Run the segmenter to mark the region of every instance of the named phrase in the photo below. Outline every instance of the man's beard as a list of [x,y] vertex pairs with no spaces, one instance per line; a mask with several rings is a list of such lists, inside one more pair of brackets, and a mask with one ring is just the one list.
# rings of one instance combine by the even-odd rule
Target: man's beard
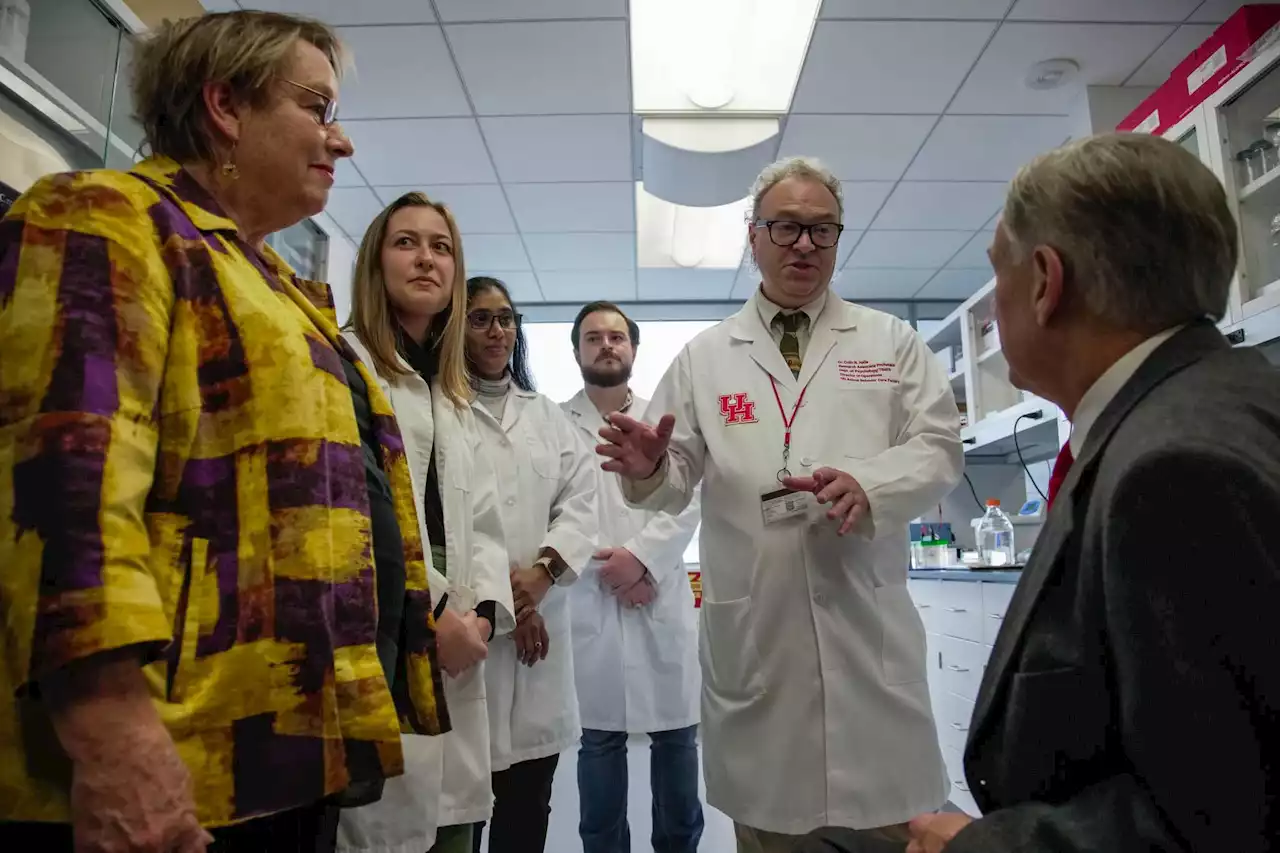
[[581,369],[582,376],[585,382],[596,387],[615,387],[627,383],[631,377],[631,365],[619,360],[618,366],[614,368],[583,365]]

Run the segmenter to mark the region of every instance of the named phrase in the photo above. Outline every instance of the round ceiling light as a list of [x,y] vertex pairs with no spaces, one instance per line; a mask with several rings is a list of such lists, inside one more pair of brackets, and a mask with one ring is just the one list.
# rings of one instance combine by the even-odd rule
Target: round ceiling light
[[1059,88],[1072,80],[1081,69],[1076,60],[1061,58],[1042,61],[1032,66],[1025,77],[1025,85],[1029,88],[1035,90],[1050,90]]

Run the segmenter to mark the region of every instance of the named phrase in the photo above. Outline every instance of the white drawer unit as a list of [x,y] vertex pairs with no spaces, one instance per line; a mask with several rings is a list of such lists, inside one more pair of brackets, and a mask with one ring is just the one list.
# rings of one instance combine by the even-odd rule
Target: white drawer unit
[[945,693],[940,703],[940,715],[936,721],[941,745],[945,748],[949,747],[963,753],[968,736],[974,709],[974,702],[952,693]]
[[981,814],[972,795],[964,774],[963,765],[963,752],[945,746],[943,752],[948,778],[951,784],[951,790],[949,798],[951,802],[972,817],[980,817]]
[[990,653],[990,648],[983,644],[944,635],[940,641],[940,649],[942,657],[942,684],[947,691],[970,701],[976,701],[977,695],[981,682],[984,668]]
[[1016,584],[984,582],[980,584],[982,605],[983,641],[989,645],[993,645],[1002,625],[1009,603],[1016,588]]
[[941,604],[946,595],[945,582],[940,580],[930,580],[910,579],[908,583],[908,590],[925,626],[926,632],[935,633],[942,633]]
[[982,642],[984,637],[983,628],[981,584],[975,582],[955,581],[943,581],[946,587],[943,591],[942,599],[937,606],[940,618],[940,633],[948,636],[960,638],[976,642]]

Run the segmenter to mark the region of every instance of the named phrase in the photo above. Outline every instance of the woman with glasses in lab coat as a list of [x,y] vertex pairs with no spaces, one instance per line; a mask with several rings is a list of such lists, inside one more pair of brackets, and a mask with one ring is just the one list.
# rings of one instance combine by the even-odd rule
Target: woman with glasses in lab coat
[[490,640],[515,628],[495,473],[483,449],[469,402],[472,395],[464,351],[466,285],[460,236],[448,207],[414,191],[392,202],[371,224],[359,248],[353,286],[353,313],[346,339],[375,374],[393,407],[410,465],[422,540],[429,548],[429,584],[436,615],[438,652],[451,731],[439,737],[404,736],[405,775],[387,780],[381,802],[342,812],[338,853],[470,853],[475,822],[486,820],[491,810],[489,729],[484,672]]
[[[502,519],[511,567],[511,589],[516,609],[517,629],[492,644],[486,670],[495,800],[488,853],[541,853],[545,846],[552,784],[560,753],[574,744],[580,735],[573,671],[567,589],[593,554],[596,526],[594,458],[558,405],[534,391],[520,319],[504,283],[492,278],[478,277],[468,280],[466,351],[475,392],[472,408],[487,451],[497,471]],[[480,850],[480,831],[475,833],[475,851]]]

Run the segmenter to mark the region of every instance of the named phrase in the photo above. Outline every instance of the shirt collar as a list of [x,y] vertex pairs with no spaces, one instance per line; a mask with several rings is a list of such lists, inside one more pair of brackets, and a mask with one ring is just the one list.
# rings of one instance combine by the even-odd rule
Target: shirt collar
[[1069,441],[1073,458],[1080,458],[1089,432],[1108,405],[1156,349],[1184,327],[1178,326],[1159,333],[1143,341],[1119,359],[1098,378],[1081,399],[1076,409],[1072,424],[1072,431]]
[[175,160],[162,156],[152,156],[134,165],[130,172],[166,190],[173,196],[196,227],[202,231],[223,231],[238,232],[237,227],[213,197]]
[[773,320],[779,313],[790,314],[798,311],[806,314],[810,322],[810,329],[814,328],[827,302],[828,288],[824,287],[813,300],[797,309],[786,309],[777,305],[764,294],[763,286],[759,286],[756,292],[756,304],[761,319],[766,329],[770,328]]

